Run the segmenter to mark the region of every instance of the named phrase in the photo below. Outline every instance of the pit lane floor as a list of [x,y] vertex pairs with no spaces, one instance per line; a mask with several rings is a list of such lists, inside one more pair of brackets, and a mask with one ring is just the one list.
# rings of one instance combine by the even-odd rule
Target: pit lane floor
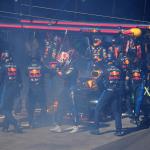
[[[142,150],[142,149],[146,150],[150,150],[150,129],[148,129],[136,130],[135,125],[131,124],[129,119],[124,117],[123,122],[123,126],[128,132],[129,133],[122,137],[118,137],[114,136],[114,121],[111,121],[104,123],[102,129],[101,127],[102,134],[100,135],[91,135],[89,131],[90,126],[87,129],[87,124],[82,126],[80,131],[77,133],[72,134],[67,132],[61,133],[56,133],[50,132],[49,128],[52,126],[47,126],[34,129],[24,129],[24,133],[22,134],[18,134],[11,132],[5,133],[1,131],[0,132],[0,150],[132,150]],[[65,128],[68,126],[64,125],[63,127]]]

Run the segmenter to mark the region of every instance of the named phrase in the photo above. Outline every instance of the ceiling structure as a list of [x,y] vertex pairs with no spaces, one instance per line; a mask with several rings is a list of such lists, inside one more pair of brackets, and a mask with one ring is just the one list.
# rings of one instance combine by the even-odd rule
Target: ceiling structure
[[140,21],[150,21],[150,1],[146,0],[60,0],[7,0],[1,0],[0,3],[0,18],[23,18],[34,19],[32,18],[40,19],[49,18],[61,20],[77,21],[96,22],[111,22],[132,23],[137,23]]

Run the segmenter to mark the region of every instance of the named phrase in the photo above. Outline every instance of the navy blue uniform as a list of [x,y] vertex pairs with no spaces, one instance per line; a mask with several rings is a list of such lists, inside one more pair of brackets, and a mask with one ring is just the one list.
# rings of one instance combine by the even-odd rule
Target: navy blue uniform
[[10,124],[14,125],[15,129],[18,130],[19,130],[19,125],[16,119],[13,117],[12,112],[14,104],[15,99],[18,95],[19,96],[21,85],[21,79],[19,71],[17,67],[17,66],[12,63],[8,63],[10,64],[5,64],[3,67],[3,74],[2,78],[3,80],[3,84],[2,97],[1,95],[2,101],[2,109],[5,116],[5,118],[3,124],[3,129],[6,130],[4,129],[8,130]]
[[78,113],[76,101],[76,87],[78,75],[78,71],[76,67],[74,66],[70,66],[70,65],[68,66],[64,69],[62,71],[62,77],[64,81],[64,87],[61,93],[61,96],[59,100],[58,115],[57,120],[58,124],[61,124],[62,123],[62,119],[63,113],[66,107],[66,110],[70,110],[70,111],[73,115],[73,117],[74,125],[78,125],[79,123]]
[[28,68],[28,78],[29,82],[28,99],[27,104],[28,116],[28,120],[30,125],[33,126],[34,126],[34,120],[33,122],[34,115],[34,111],[37,103],[39,103],[41,108],[41,113],[44,115],[46,111],[46,101],[44,95],[44,84],[43,80],[44,76],[44,71],[41,64],[40,64],[36,62],[32,62],[28,67],[27,70]]
[[121,117],[121,101],[120,96],[122,83],[121,80],[121,70],[114,65],[112,64],[113,65],[108,65],[105,69],[101,77],[98,82],[102,82],[104,85],[104,90],[100,96],[99,101],[96,107],[95,112],[95,124],[96,130],[92,133],[99,134],[98,127],[99,129],[99,117],[100,113],[102,113],[106,107],[107,105],[112,106],[113,114],[114,112],[115,122],[116,132],[120,134],[118,135],[121,135],[122,126]]
[[143,100],[144,94],[145,78],[143,71],[138,67],[136,66],[132,66],[131,70],[130,71],[130,83],[132,92],[134,99],[134,114],[136,118],[134,119],[138,120],[139,118],[141,107]]

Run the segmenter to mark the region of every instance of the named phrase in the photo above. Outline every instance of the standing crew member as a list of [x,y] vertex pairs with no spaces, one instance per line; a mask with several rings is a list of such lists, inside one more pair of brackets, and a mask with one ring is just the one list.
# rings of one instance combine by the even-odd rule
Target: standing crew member
[[2,94],[1,99],[2,97],[2,111],[5,116],[5,118],[3,122],[3,131],[8,131],[10,125],[12,124],[14,126],[15,132],[19,133],[23,132],[22,131],[18,122],[14,117],[12,113],[13,108],[14,104],[15,98],[17,98],[17,95],[18,97],[22,86],[22,83],[19,71],[17,67],[14,63],[11,57],[10,56],[8,60],[8,57],[7,60],[3,66],[2,75],[3,87]]
[[116,130],[115,135],[120,136],[121,136],[125,133],[122,130],[121,112],[121,103],[120,94],[122,89],[121,76],[121,70],[117,67],[116,66],[112,59],[107,59],[107,64],[105,69],[99,79],[98,82],[100,82],[104,84],[104,90],[100,96],[99,101],[96,107],[95,112],[95,129],[90,133],[95,134],[97,135],[101,133],[99,130],[99,115],[103,112],[107,105],[110,105],[114,114],[115,120],[115,126]]
[[32,62],[31,63],[28,67],[28,74],[29,82],[28,99],[27,104],[28,118],[29,124],[31,127],[35,127],[34,116],[34,111],[37,103],[41,104],[40,105],[41,111],[42,120],[46,112],[46,103],[44,95],[44,87],[43,76],[44,72],[42,66],[37,59],[38,58],[32,58]]

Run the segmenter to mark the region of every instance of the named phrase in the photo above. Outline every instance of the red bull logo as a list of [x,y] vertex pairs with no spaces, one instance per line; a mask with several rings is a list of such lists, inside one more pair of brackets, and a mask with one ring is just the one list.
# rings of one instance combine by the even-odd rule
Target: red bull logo
[[11,67],[9,68],[8,69],[8,75],[11,76],[16,76],[16,68],[15,67]]
[[50,69],[55,69],[57,64],[57,62],[51,62],[49,63]]
[[141,80],[141,73],[139,72],[133,72],[132,77],[134,80]]
[[120,72],[118,71],[111,71],[109,75],[109,80],[116,80],[120,79]]

